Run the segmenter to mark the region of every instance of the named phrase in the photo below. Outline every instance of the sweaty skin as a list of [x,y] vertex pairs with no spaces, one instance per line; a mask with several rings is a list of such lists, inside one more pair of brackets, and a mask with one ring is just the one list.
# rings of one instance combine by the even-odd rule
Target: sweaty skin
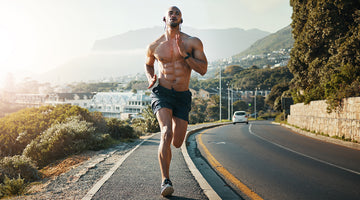
[[[158,79],[160,86],[180,92],[189,90],[189,83],[192,70],[202,75],[204,75],[207,71],[207,60],[203,50],[202,42],[198,38],[190,36],[181,32],[179,26],[182,22],[182,18],[181,11],[176,7],[170,7],[167,12],[163,20],[166,24],[166,28],[165,33],[147,47],[145,66],[145,71],[150,88],[155,84]],[[170,108],[162,107],[155,113],[160,126],[161,136],[158,153],[159,164],[161,172],[162,180],[169,179],[169,171],[171,159],[171,144],[177,148],[181,146],[184,140],[188,124],[186,120],[173,116],[173,112]],[[157,76],[154,71],[154,64],[156,60],[158,63],[158,78]]]

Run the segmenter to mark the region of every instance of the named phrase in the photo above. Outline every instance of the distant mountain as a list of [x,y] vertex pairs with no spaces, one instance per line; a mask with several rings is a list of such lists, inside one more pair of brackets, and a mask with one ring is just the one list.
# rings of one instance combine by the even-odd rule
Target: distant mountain
[[[182,31],[192,36],[200,38],[204,46],[204,50],[209,61],[229,57],[233,55],[237,52],[243,51],[256,41],[259,39],[269,35],[269,32],[262,31],[257,29],[245,30],[239,28],[223,29],[205,29],[205,30],[189,28],[184,26]],[[144,49],[150,43],[161,36],[164,32],[164,27],[153,27],[155,28],[139,29],[141,30],[132,31],[119,35],[101,40],[96,41],[93,47],[93,51],[122,51],[132,49]]]
[[[98,80],[105,77],[115,77],[129,74],[144,73],[145,54],[146,46],[159,37],[164,33],[164,27],[154,27],[130,31],[122,34],[96,41],[93,46],[92,51],[89,55],[81,58],[74,59],[40,76],[42,80],[64,83],[69,82],[93,80]],[[256,41],[270,34],[270,33],[256,29],[244,30],[239,28],[225,29],[209,29],[203,30],[186,27],[182,27],[182,31],[190,35],[200,38],[203,43],[205,53],[209,61],[230,57],[236,53],[243,51]]]
[[240,53],[233,56],[233,58],[236,58],[244,56],[251,54],[254,55],[266,53],[279,50],[280,49],[288,49],[293,47],[294,41],[293,37],[292,36],[292,30],[290,25],[278,31],[263,38],[258,40],[248,48]]

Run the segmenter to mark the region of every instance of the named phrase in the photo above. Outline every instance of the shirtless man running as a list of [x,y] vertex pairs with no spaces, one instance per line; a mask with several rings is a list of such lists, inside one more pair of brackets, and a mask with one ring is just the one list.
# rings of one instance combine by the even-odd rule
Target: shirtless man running
[[[158,151],[158,156],[162,179],[161,190],[161,195],[166,196],[171,195],[174,191],[169,175],[169,171],[171,159],[171,143],[178,149],[182,144],[187,130],[189,115],[191,108],[191,93],[189,90],[189,84],[192,69],[203,76],[207,71],[207,59],[203,50],[203,45],[200,39],[188,35],[180,31],[180,25],[183,21],[181,12],[178,7],[173,6],[167,10],[166,15],[163,19],[166,25],[165,33],[147,47],[145,71],[149,84],[149,89],[152,88],[152,108],[156,116],[159,123],[161,134],[161,139]],[[154,71],[154,64],[156,59],[158,62],[159,67],[158,78]]]

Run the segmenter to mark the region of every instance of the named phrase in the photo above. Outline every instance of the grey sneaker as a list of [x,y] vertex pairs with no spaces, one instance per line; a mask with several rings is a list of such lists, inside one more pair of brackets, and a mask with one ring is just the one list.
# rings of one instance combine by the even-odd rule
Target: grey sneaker
[[174,191],[172,184],[172,183],[169,179],[165,179],[162,184],[161,187],[161,195],[165,197],[166,196],[171,196]]

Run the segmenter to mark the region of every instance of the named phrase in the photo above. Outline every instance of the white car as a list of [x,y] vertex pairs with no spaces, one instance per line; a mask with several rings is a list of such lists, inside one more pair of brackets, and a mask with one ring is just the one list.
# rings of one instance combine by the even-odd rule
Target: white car
[[244,123],[248,124],[248,116],[245,111],[235,111],[233,115],[232,122],[233,120],[233,124],[240,123]]

